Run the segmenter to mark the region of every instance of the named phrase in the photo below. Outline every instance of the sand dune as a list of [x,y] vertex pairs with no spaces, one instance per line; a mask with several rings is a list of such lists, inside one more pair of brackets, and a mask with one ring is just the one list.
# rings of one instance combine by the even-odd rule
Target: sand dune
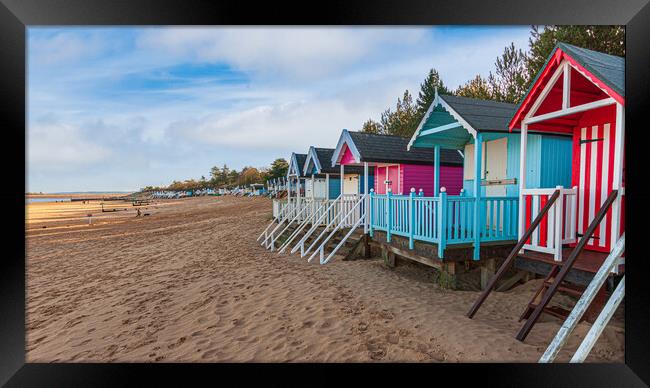
[[[158,202],[146,207],[147,217],[137,217],[131,204],[118,205],[128,210],[97,214],[98,204],[42,203],[30,204],[27,213],[27,362],[152,361],[166,362],[279,361],[327,361],[536,362],[559,327],[559,320],[545,316],[535,327],[524,344],[513,338],[521,325],[516,320],[539,280],[531,281],[506,293],[494,293],[472,321],[464,316],[478,292],[440,290],[431,279],[434,270],[419,265],[402,263],[395,269],[387,268],[380,259],[334,262],[324,266],[309,263],[295,255],[277,255],[262,248],[254,241],[270,220],[271,200],[260,198],[208,197]],[[620,310],[587,360],[623,362],[623,322]],[[559,361],[566,361],[588,329],[588,324],[582,322]],[[93,225],[87,225],[87,212],[94,212]]]

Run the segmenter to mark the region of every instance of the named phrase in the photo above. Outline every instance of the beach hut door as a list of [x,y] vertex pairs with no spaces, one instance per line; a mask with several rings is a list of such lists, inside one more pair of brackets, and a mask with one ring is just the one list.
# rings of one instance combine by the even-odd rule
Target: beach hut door
[[345,175],[344,184],[344,194],[359,194],[359,176],[357,175]]
[[485,191],[485,196],[506,196],[506,186],[502,184],[493,184],[498,181],[506,179],[507,151],[507,137],[499,139],[485,142],[485,178],[487,185]]
[[[577,232],[579,237],[583,234],[611,191],[613,176],[614,136],[614,126],[608,123],[579,128],[579,135],[578,150],[579,160],[578,205]],[[611,209],[593,234],[594,238],[590,239],[586,245],[587,249],[609,252],[610,248],[610,239]]]

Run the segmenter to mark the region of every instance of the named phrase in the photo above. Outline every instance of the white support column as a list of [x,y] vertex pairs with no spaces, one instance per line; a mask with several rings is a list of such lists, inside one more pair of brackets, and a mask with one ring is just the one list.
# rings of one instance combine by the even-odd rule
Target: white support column
[[312,174],[311,177],[311,202],[310,206],[311,206],[310,212],[311,210],[312,226],[315,220],[315,212],[316,208],[315,199],[315,185],[314,174]]
[[297,176],[296,179],[296,214],[300,211],[301,207],[301,203],[300,186],[301,188],[300,180],[300,176]]
[[326,173],[325,183],[326,187],[325,188],[325,200],[328,201],[329,199],[329,173]]
[[291,200],[291,187],[290,183],[291,181],[291,177],[287,177],[285,180],[285,186],[287,193],[287,206],[290,206]]
[[[616,107],[615,136],[613,171],[613,179],[612,188],[619,191],[616,199],[612,204],[612,218],[610,236],[610,247],[614,246],[620,235],[621,203],[621,195],[624,161],[623,157],[624,153],[625,119],[624,106],[617,102]],[[618,269],[616,265],[616,270]]]
[[520,146],[520,155],[519,188],[519,195],[518,234],[518,238],[521,238],[525,232],[525,206],[523,194],[523,191],[526,187],[526,164],[527,142],[527,124],[522,123],[521,127]]
[[440,156],[441,148],[439,145],[435,145],[434,148],[434,191],[433,196],[436,197],[439,195],[440,187]]
[[342,163],[340,166],[340,191],[341,197],[343,200],[344,188],[344,166]]
[[570,106],[570,90],[571,68],[568,62],[564,62],[563,68],[564,66],[563,73],[564,71],[563,82],[562,108],[563,109],[568,109]]
[[[368,198],[369,198],[367,194],[369,193],[368,188],[368,179],[369,167],[367,162],[364,162],[364,195],[366,195],[366,199],[364,202],[364,212],[367,212],[368,206]],[[364,216],[364,234],[367,234],[368,230],[368,218],[367,213],[365,218]]]

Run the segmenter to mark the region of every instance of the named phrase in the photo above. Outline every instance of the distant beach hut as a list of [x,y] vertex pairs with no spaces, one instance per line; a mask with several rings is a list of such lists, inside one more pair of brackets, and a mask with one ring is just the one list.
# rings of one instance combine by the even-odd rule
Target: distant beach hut
[[[306,175],[311,175],[311,179],[306,181],[306,192],[307,197],[322,198],[335,199],[340,195],[341,191],[340,168],[331,165],[332,156],[335,150],[331,148],[320,148],[311,146],[309,150],[305,161],[304,170]],[[348,169],[348,177],[361,175],[363,171],[362,167],[361,168]]]
[[395,195],[404,195],[409,193],[411,188],[422,189],[423,195],[435,195],[434,182],[438,179],[450,194],[458,194],[462,187],[462,172],[463,160],[462,155],[454,150],[443,150],[440,154],[440,167],[437,179],[434,166],[434,152],[426,148],[419,148],[407,149],[409,139],[404,137],[375,134],[343,130],[331,159],[331,164],[340,166],[343,171],[353,166],[368,166],[370,178],[367,191],[361,187],[360,192],[367,192],[374,188],[376,194],[386,194],[389,190]]

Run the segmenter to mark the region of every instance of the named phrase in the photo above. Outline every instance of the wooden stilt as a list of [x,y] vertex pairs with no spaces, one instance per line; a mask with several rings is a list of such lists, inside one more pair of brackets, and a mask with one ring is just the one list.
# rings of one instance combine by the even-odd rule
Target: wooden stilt
[[451,261],[449,262],[443,262],[442,269],[440,275],[440,279],[439,283],[442,288],[453,289],[457,288],[456,263],[456,262]]
[[489,281],[496,271],[496,260],[493,258],[489,259],[486,259],[484,263],[480,266],[481,284],[481,289],[484,290],[486,289]]

